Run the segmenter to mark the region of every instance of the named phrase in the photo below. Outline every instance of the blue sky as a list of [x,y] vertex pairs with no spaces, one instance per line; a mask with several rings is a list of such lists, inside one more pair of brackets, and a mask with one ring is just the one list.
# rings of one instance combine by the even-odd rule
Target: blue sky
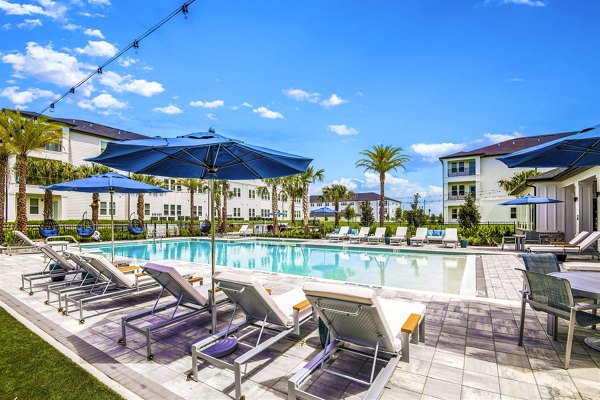
[[[219,133],[266,146],[315,158],[314,165],[326,169],[326,183],[342,182],[356,191],[378,190],[376,177],[354,167],[359,152],[376,144],[400,145],[411,158],[406,171],[395,171],[388,178],[387,194],[405,201],[417,191],[428,197],[433,211],[441,207],[441,168],[437,157],[451,152],[485,145],[511,137],[576,130],[600,123],[600,46],[596,36],[600,1],[517,0],[389,1],[286,1],[198,0],[191,6],[187,20],[180,14],[142,42],[138,51],[131,50],[66,100],[57,104],[54,116],[84,119],[149,135],[175,136],[214,127]],[[0,0],[0,107],[18,107],[36,112],[183,2],[179,1],[31,0],[24,3]]]

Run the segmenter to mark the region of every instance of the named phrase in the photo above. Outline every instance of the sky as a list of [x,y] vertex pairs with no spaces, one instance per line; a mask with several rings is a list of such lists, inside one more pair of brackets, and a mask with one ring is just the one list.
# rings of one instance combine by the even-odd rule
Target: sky
[[[416,191],[426,198],[433,213],[442,210],[442,170],[438,157],[457,151],[479,147],[514,137],[579,130],[600,123],[600,44],[597,27],[600,5],[599,0],[425,0],[381,1],[323,0],[286,1],[198,0],[190,6],[188,16],[178,15],[140,42],[139,49],[131,49],[55,106],[52,116],[81,119],[153,136],[175,136],[214,128],[218,133],[258,145],[314,158],[313,166],[325,169],[325,181],[311,190],[318,193],[322,185],[341,183],[356,191],[378,191],[378,176],[355,167],[360,152],[377,144],[399,146],[410,159],[405,170],[392,171],[387,177],[386,194],[407,204]],[[0,0],[0,106],[38,112],[182,4],[182,1],[36,0],[21,2]]]

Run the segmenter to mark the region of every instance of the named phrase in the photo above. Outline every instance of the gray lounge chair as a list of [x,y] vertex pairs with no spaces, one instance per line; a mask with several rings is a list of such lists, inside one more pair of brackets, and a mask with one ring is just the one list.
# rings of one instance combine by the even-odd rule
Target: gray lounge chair
[[543,246],[533,246],[529,247],[528,251],[535,253],[548,253],[570,255],[581,255],[587,252],[591,253],[593,255],[598,253],[594,248],[594,246],[599,239],[600,241],[600,232],[595,231],[583,239],[579,244],[575,245],[567,245],[549,246],[551,247]]
[[[323,351],[310,361],[288,381],[288,399],[302,398],[315,400],[320,398],[302,388],[303,383],[307,381],[315,370],[320,369],[331,374],[362,384],[369,386],[365,399],[377,399],[380,395],[400,360],[409,362],[409,342],[417,343],[425,339],[425,305],[394,300],[389,300],[378,297],[372,289],[354,286],[315,282],[307,282],[303,289],[313,308],[328,329],[327,337]],[[339,351],[348,351],[373,360],[369,379],[364,380],[335,371],[326,368],[326,360],[336,360],[335,353]],[[379,360],[388,363],[379,373],[375,375],[375,366]],[[352,346],[374,350],[373,356]]]
[[580,244],[585,238],[589,236],[590,233],[587,231],[582,231],[578,234],[568,242],[564,243],[565,242],[557,242],[544,245],[526,245],[525,247],[528,251],[530,247],[543,248],[555,249],[558,247],[568,245],[572,246]]
[[[255,278],[231,272],[221,272],[214,277],[219,289],[223,291],[235,305],[229,325],[226,329],[192,345],[192,371],[189,377],[198,382],[198,361],[203,360],[215,366],[228,369],[234,372],[235,394],[235,399],[240,399],[242,395],[241,379],[242,375],[242,366],[277,342],[291,334],[300,335],[300,326],[311,319],[312,314],[310,305],[306,299],[301,288],[278,295],[271,296],[263,286]],[[229,335],[251,326],[260,328],[257,342],[254,347],[250,345],[251,349],[235,359],[231,364],[212,355],[211,348]],[[269,330],[279,332],[274,336],[269,338],[261,343],[263,331],[267,325],[271,325]],[[233,324],[234,315],[239,308],[246,315],[242,322]]]
[[[157,299],[152,308],[140,311],[123,316],[121,322],[122,336],[117,343],[127,346],[127,328],[135,331],[144,335],[146,339],[147,360],[153,360],[151,334],[156,331],[173,325],[199,314],[209,311],[211,307],[209,290],[211,285],[204,284],[203,277],[184,277],[173,267],[151,263],[147,263],[143,268],[144,273],[154,279],[162,288]],[[144,318],[174,308],[170,316],[155,323],[148,323]],[[170,302],[158,305],[165,290],[174,296],[175,300]],[[220,305],[227,301],[227,296],[222,292],[216,292],[215,297],[216,304]],[[176,314],[180,308],[187,308],[187,312]],[[193,286],[194,283],[200,283],[200,286]],[[139,320],[143,320],[138,324]]]
[[45,265],[42,271],[24,274],[21,275],[22,284],[19,290],[25,290],[27,281],[28,285],[28,294],[33,296],[33,281],[48,280],[41,286],[45,289],[48,284],[52,284],[53,280],[63,280],[70,275],[74,275],[79,273],[77,266],[66,260],[62,255],[57,252],[50,246],[46,244],[40,244],[42,245],[36,246],[44,255],[49,260]]

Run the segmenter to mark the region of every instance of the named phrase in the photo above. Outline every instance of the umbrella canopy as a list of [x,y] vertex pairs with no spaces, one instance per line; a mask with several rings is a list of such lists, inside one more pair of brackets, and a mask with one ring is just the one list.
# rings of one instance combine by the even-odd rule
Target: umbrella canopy
[[[284,215],[283,212],[279,211],[277,212],[277,216],[282,216]],[[272,211],[271,213],[270,211],[267,215],[267,216],[272,217],[273,215]]]
[[[112,172],[94,175],[87,178],[80,179],[47,186],[42,186],[42,188],[54,191],[73,191],[89,193],[110,193],[110,204],[113,204],[113,193],[160,193],[169,192],[169,190],[158,187],[134,180],[124,175]],[[112,206],[109,206],[111,218],[111,261],[114,261],[114,218],[112,210]]]
[[527,195],[522,197],[514,199],[501,203],[499,205],[520,205],[541,204],[549,204],[562,202],[561,200],[551,199],[531,195]]
[[497,158],[511,168],[519,167],[536,168],[557,168],[561,167],[566,168],[577,167],[596,166],[600,166],[600,124],[593,127],[584,129],[576,134],[542,144],[499,157]]
[[[237,180],[275,178],[305,173],[312,159],[252,145],[211,132],[199,132],[173,138],[157,138],[116,142],[109,142],[104,152],[97,157],[88,160],[122,170],[146,174],[171,177],[210,179],[211,183],[211,252],[211,277],[214,277],[215,269],[214,206],[214,179],[233,179]],[[212,279],[212,330],[216,332],[216,316],[214,279]]]
[[328,207],[322,207],[314,210],[311,210],[310,213],[321,214],[335,214],[340,212]]

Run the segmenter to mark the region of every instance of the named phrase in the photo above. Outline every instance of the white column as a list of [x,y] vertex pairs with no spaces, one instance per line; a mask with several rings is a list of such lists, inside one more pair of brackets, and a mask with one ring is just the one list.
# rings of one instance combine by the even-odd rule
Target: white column
[[574,221],[575,235],[579,234],[581,230],[581,223],[580,219],[581,215],[581,205],[582,201],[581,194],[582,196],[581,188],[578,182],[574,184],[574,196],[578,200],[574,202]]

